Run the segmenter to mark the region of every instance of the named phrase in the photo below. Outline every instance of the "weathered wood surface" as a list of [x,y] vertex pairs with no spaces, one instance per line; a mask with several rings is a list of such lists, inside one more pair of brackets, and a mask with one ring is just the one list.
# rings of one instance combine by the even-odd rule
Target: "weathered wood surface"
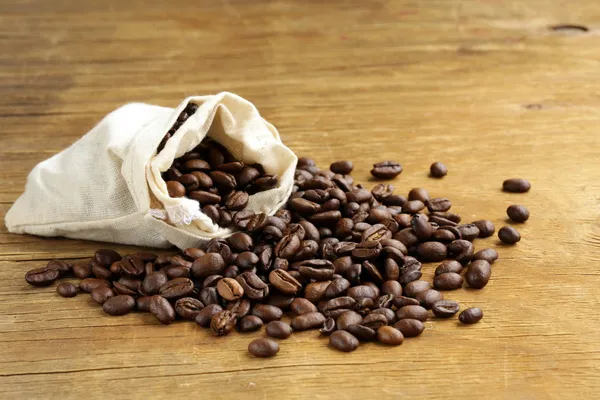
[[[531,399],[596,398],[600,385],[600,224],[600,105],[599,52],[600,2],[591,1],[475,1],[240,1],[28,1],[4,1],[0,6],[0,119],[2,126],[0,153],[0,216],[4,215],[23,188],[27,172],[37,163],[68,146],[107,113],[125,102],[140,101],[174,107],[184,96],[230,90],[252,101],[279,129],[286,144],[300,155],[312,155],[322,167],[337,159],[354,159],[356,179],[369,184],[369,164],[385,159],[400,160],[405,170],[394,183],[402,193],[415,186],[426,186],[432,194],[449,196],[464,219],[490,218],[498,227],[505,223],[505,208],[515,202],[529,207],[532,219],[518,228],[524,239],[514,247],[499,246],[496,237],[477,242],[477,248],[498,245],[500,256],[489,285],[482,291],[465,290],[449,295],[465,306],[481,306],[486,317],[476,326],[460,327],[455,320],[428,322],[425,334],[394,349],[369,343],[350,355],[334,352],[316,332],[298,333],[282,343],[279,356],[265,361],[248,357],[246,346],[258,333],[215,338],[188,322],[159,327],[150,315],[106,316],[85,295],[63,300],[51,288],[33,289],[22,280],[25,271],[55,257],[74,259],[89,257],[98,243],[11,235],[0,227],[0,398],[171,398],[189,395],[202,398],[486,398]],[[525,196],[501,193],[501,182],[508,177],[529,178],[534,188]],[[449,165],[449,175],[440,181],[427,178],[428,164],[439,160]],[[553,31],[547,27],[563,23],[582,24],[590,31]],[[434,269],[425,267],[427,279]]]

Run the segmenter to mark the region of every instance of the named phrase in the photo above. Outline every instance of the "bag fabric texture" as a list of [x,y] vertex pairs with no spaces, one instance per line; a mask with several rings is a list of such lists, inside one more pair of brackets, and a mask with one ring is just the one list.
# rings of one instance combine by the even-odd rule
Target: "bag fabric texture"
[[[29,174],[24,192],[13,205],[5,217],[5,222],[9,231],[14,233],[64,237],[163,248],[174,245],[182,249],[197,246],[205,240],[227,237],[233,233],[232,229],[219,227],[201,211],[199,203],[194,199],[170,197],[161,174],[171,166],[174,160],[194,148],[207,136],[220,143],[238,159],[248,164],[261,163],[268,174],[277,174],[280,182],[276,188],[250,195],[248,209],[272,215],[285,203],[292,190],[297,156],[283,144],[275,127],[262,118],[252,103],[232,93],[224,92],[216,95],[188,97],[176,109],[138,103],[127,104],[108,114],[91,130],[67,149],[38,164]],[[158,145],[190,101],[200,107],[187,119],[157,154]]]

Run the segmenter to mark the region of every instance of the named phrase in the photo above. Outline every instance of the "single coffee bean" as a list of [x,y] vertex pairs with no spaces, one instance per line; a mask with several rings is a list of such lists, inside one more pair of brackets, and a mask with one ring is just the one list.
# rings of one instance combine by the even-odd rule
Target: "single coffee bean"
[[191,174],[185,174],[180,176],[177,180],[180,183],[185,187],[186,191],[191,191],[195,190],[199,188],[199,182],[198,178],[194,175],[190,173]]
[[251,307],[251,302],[247,299],[241,299],[234,302],[228,302],[226,309],[233,312],[238,318],[242,318],[250,313]]
[[415,280],[405,285],[404,289],[403,291],[406,296],[415,298],[418,294],[424,291],[431,289],[431,286],[429,282],[422,280]]
[[239,229],[246,229],[248,225],[252,218],[254,218],[255,214],[253,211],[246,209],[239,211],[234,214],[232,221],[235,227]]
[[292,327],[284,322],[278,321],[270,321],[266,326],[266,334],[271,337],[282,339],[288,338],[292,333]]
[[322,326],[326,319],[324,315],[318,312],[312,312],[299,315],[293,318],[290,325],[294,330],[299,331],[311,329],[316,329]]
[[396,315],[399,320],[406,319],[415,319],[423,322],[427,320],[428,314],[426,309],[420,306],[416,305],[410,305],[399,308],[396,312]]
[[245,166],[236,176],[237,183],[240,188],[245,188],[253,182],[260,176],[260,172],[255,168],[249,166]]
[[112,279],[112,273],[109,269],[105,268],[98,264],[94,261],[92,261],[92,273],[96,278],[110,280]]
[[152,272],[145,277],[141,285],[140,290],[144,295],[154,295],[159,293],[160,287],[167,283],[169,280],[166,274],[162,272]]
[[63,282],[58,285],[56,290],[59,295],[63,297],[73,297],[77,295],[78,291],[77,287],[71,283],[67,282]]
[[251,272],[244,272],[235,278],[242,287],[246,296],[250,299],[255,300],[260,300],[268,296],[269,293],[269,289],[266,283],[265,283],[255,274]]
[[250,332],[258,330],[263,326],[263,321],[259,317],[252,315],[247,315],[239,320],[238,324],[238,328],[240,332]]
[[175,311],[167,299],[159,295],[153,295],[150,299],[149,310],[158,320],[161,324],[166,325],[170,324],[175,320],[176,316]]
[[351,325],[347,327],[347,331],[357,338],[360,341],[373,341],[376,337],[376,332],[374,329],[361,325]]
[[377,339],[381,344],[396,346],[402,344],[404,337],[401,331],[391,326],[382,326],[377,329]]
[[124,295],[120,295],[109,298],[103,304],[103,309],[107,314],[115,316],[124,315],[132,311],[135,307],[135,300],[132,296]]
[[435,288],[439,290],[454,290],[458,289],[462,287],[463,281],[463,277],[459,274],[452,272],[448,272],[439,275],[435,277],[433,283]]
[[97,303],[101,305],[105,303],[108,299],[115,296],[115,294],[112,289],[111,290],[108,286],[102,285],[98,287],[97,287],[90,292],[92,300]]
[[471,223],[474,224],[479,230],[479,238],[484,238],[492,236],[495,232],[495,227],[493,223],[491,221],[487,220],[478,220]]
[[195,322],[199,325],[203,327],[209,327],[211,322],[212,317],[223,310],[222,307],[216,304],[209,304],[204,307],[195,317]]
[[443,261],[436,269],[435,272],[435,276],[437,276],[447,272],[461,273],[462,271],[462,264],[455,260],[445,260],[447,261]]
[[189,172],[194,171],[209,171],[211,167],[209,163],[204,160],[198,159],[190,159],[188,162],[187,160],[183,166],[184,170]]
[[512,179],[508,179],[503,182],[503,190],[507,192],[520,193],[529,192],[531,185],[528,181],[523,179],[514,178]]
[[244,290],[240,284],[236,280],[232,278],[224,278],[219,281],[218,282],[216,287],[218,292],[221,297],[228,301],[234,301],[240,298],[244,295]]
[[186,189],[184,185],[181,183],[177,181],[167,181],[166,184],[167,190],[170,197],[176,198],[180,197],[184,197],[186,193]]
[[[357,325],[362,325],[370,328],[376,330],[380,327],[388,324],[388,317],[381,312],[372,312],[365,316],[360,324],[354,324]],[[390,312],[394,313],[391,309]]]
[[383,204],[389,207],[395,206],[399,206],[399,207],[403,206],[406,202],[407,198],[401,195],[393,194],[391,194],[383,199]]
[[342,217],[341,211],[333,210],[335,211],[327,211],[321,212],[314,214],[308,218],[310,222],[317,226],[332,226],[336,224]]
[[479,236],[479,230],[475,224],[463,224],[465,225],[461,225],[457,226],[457,228],[460,233],[463,240],[472,241]]
[[60,274],[59,269],[45,267],[38,268],[28,271],[25,276],[25,280],[31,285],[36,286],[48,286],[52,284],[55,280],[59,278]]
[[[246,233],[242,232],[236,232],[227,239],[227,242],[232,250],[237,252],[241,252],[250,251],[253,245],[253,241],[251,236]],[[237,215],[240,213],[236,214]]]
[[171,280],[164,284],[159,288],[159,294],[163,297],[167,299],[176,299],[188,296],[192,293],[194,289],[194,285],[193,281],[188,278],[178,278]]
[[462,265],[466,265],[472,258],[473,254],[473,246],[471,242],[466,240],[455,240],[449,244],[447,248],[450,256],[455,257],[456,261]]
[[81,280],[79,284],[79,288],[82,292],[89,293],[90,293],[95,289],[101,286],[111,287],[110,286],[110,282],[104,279],[92,278],[88,278]]
[[507,208],[507,214],[511,220],[515,221],[516,222],[526,222],[529,217],[529,212],[527,208],[523,206],[519,205],[512,205]]
[[354,311],[346,311],[337,317],[336,321],[336,325],[338,330],[344,330],[350,325],[361,325],[363,321],[363,317],[358,313]]
[[449,199],[445,198],[434,198],[425,202],[426,207],[427,207],[429,212],[443,212],[448,211],[451,207],[451,203]]
[[374,300],[378,297],[378,293],[370,286],[366,285],[355,286],[350,288],[347,293],[347,296],[356,299],[363,297],[370,298]]
[[393,194],[394,189],[394,185],[384,184],[378,184],[372,188],[371,192],[374,198],[380,201]]
[[383,161],[372,165],[373,169],[370,171],[372,176],[379,179],[392,179],[399,175],[402,171],[402,166],[398,163],[394,161]]
[[484,260],[491,264],[495,262],[498,258],[498,254],[496,250],[492,249],[483,249],[474,254],[472,259],[473,261],[478,260]]
[[441,178],[448,174],[447,173],[447,167],[443,164],[440,162],[434,162],[430,167],[430,172],[431,176],[437,178]]
[[[207,189],[209,189],[213,187],[213,182],[209,175],[204,172],[200,171],[193,171],[189,174],[193,175],[196,179],[198,183],[198,188]],[[191,188],[190,188],[191,191],[196,190]]]
[[298,269],[300,275],[308,279],[312,279],[318,281],[324,281],[329,280],[333,277],[334,273],[334,267],[332,262],[328,260],[316,259],[311,260],[307,260],[302,262]]
[[304,297],[308,300],[316,304],[320,301],[325,299],[325,293],[331,281],[316,281],[318,282],[313,282],[306,285],[304,292]]
[[194,320],[196,316],[204,307],[201,301],[191,297],[186,297],[176,300],[174,308],[176,314],[185,319],[190,320]]
[[446,243],[454,241],[456,238],[455,234],[447,229],[443,229],[443,227],[440,227],[431,234],[430,240],[440,242]]
[[381,243],[377,241],[363,241],[365,242],[358,243],[352,251],[351,253],[353,259],[361,261],[366,260],[372,260],[378,257],[381,252],[382,248]]
[[272,305],[281,309],[284,311],[288,310],[290,308],[291,304],[295,298],[291,295],[274,294],[269,296],[267,300],[267,304]]
[[334,279],[328,286],[325,292],[325,298],[333,298],[344,295],[346,291],[350,288],[351,284],[347,279],[343,278]]
[[476,260],[471,263],[468,267],[465,276],[467,283],[471,288],[480,289],[487,285],[491,275],[491,266],[487,261],[483,260]]
[[420,335],[424,330],[424,325],[422,321],[415,319],[411,319],[405,318],[407,319],[402,319],[396,322],[393,326],[402,333],[404,337],[415,337]]
[[390,258],[386,258],[384,262],[384,273],[383,275],[385,279],[392,280],[398,280],[398,279],[400,275],[400,270],[398,264],[394,259]]
[[422,201],[418,200],[410,200],[405,203],[402,207],[402,212],[404,213],[411,214],[415,214],[424,209],[425,205]]
[[434,229],[428,221],[426,216],[423,214],[416,214],[411,221],[411,225],[413,232],[419,240],[423,241],[427,240],[431,236],[434,231]]
[[270,272],[269,277],[269,281],[273,287],[274,287],[280,292],[284,294],[293,295],[297,294],[302,288],[302,285],[286,271],[282,269],[277,269]]
[[334,319],[330,317],[328,318],[327,318],[323,324],[323,325],[319,330],[320,333],[325,335],[329,335],[335,331],[336,329],[336,323]]
[[290,306],[291,311],[296,314],[300,315],[313,312],[318,312],[317,308],[314,304],[307,300],[303,298],[295,298],[292,302]]
[[456,314],[460,310],[460,306],[456,301],[450,300],[439,300],[433,304],[432,310],[435,316],[442,318],[448,318]]
[[483,313],[481,309],[477,308],[469,308],[464,310],[459,314],[459,321],[464,324],[472,324],[476,323],[483,318]]
[[508,226],[503,226],[498,232],[498,236],[499,238],[503,243],[511,245],[516,243],[520,241],[521,237],[518,231],[512,227]]
[[72,268],[74,274],[76,278],[81,279],[83,279],[88,278],[91,274],[91,267],[89,264],[85,263],[75,263]]
[[232,312],[228,310],[224,310],[219,312],[212,316],[210,324],[211,331],[218,336],[222,336],[228,334],[235,326],[237,322],[237,316]]
[[288,259],[292,259],[300,249],[301,245],[301,240],[296,235],[292,234],[288,234],[281,239],[276,245],[274,250],[276,257],[281,258]]
[[434,289],[429,289],[424,291],[417,294],[415,299],[418,300],[421,306],[427,309],[431,309],[435,303],[443,299],[443,294],[438,291]]
[[95,261],[103,267],[108,268],[115,262],[119,261],[122,259],[121,255],[117,252],[113,250],[107,249],[100,249],[95,252],[94,257]]
[[198,295],[199,300],[205,305],[216,304],[220,304],[220,299],[216,287],[206,287],[202,289]]
[[403,269],[400,276],[398,280],[401,285],[407,285],[412,282],[419,280],[422,276],[422,274],[420,270],[412,268],[403,268]]
[[408,297],[404,296],[397,296],[392,300],[392,304],[398,309],[408,305],[419,305],[419,301],[413,298]]
[[393,280],[389,280],[382,283],[381,288],[381,293],[384,294],[390,294],[394,297],[401,296],[403,292],[402,287],[398,281]]
[[202,279],[207,277],[211,275],[220,274],[226,265],[224,260],[221,254],[217,253],[208,253],[201,256],[194,261],[192,265],[191,271],[194,277],[198,279]]
[[219,171],[209,171],[209,175],[213,181],[216,186],[223,190],[232,190],[236,188],[237,182],[234,176],[225,172]]
[[332,333],[329,337],[329,344],[337,350],[345,352],[351,352],[355,350],[359,346],[359,342],[357,338],[348,332],[343,330],[339,330]]
[[414,188],[412,189],[411,189],[408,195],[408,200],[411,201],[417,200],[422,202],[424,203],[430,199],[430,198],[429,194],[427,190],[423,188]]
[[335,173],[338,174],[346,175],[351,173],[354,167],[352,161],[346,160],[342,160],[344,161],[339,161],[335,162],[330,165],[330,170]]
[[275,320],[279,320],[283,315],[282,310],[277,307],[271,305],[265,304],[257,304],[252,307],[251,313],[256,316],[260,318],[265,322],[270,322]]
[[434,262],[441,261],[445,259],[447,255],[447,250],[446,246],[442,243],[438,242],[425,242],[418,245],[417,250],[419,256],[422,261],[430,262]]
[[[150,310],[150,304],[152,296],[141,296],[143,297],[138,297],[136,300],[136,309],[141,312],[149,312]],[[93,297],[93,293],[95,292],[92,292],[92,299]],[[105,288],[109,290],[111,289]],[[95,289],[98,290],[100,289]]]
[[275,356],[279,350],[279,344],[272,339],[264,338],[259,338],[254,340],[249,344],[248,349],[249,353],[256,357],[266,358]]

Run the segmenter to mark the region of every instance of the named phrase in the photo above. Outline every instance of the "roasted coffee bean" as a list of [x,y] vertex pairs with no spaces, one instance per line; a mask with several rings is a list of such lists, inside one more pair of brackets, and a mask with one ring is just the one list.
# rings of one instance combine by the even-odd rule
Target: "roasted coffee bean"
[[219,294],[222,298],[228,301],[234,301],[240,298],[244,295],[244,290],[238,281],[232,278],[224,278],[219,281],[218,282],[216,287]]
[[361,325],[363,321],[363,317],[358,313],[354,311],[346,311],[337,316],[336,322],[337,330],[344,330],[350,325]]
[[[408,252],[405,245],[401,242],[395,239],[383,239],[382,238],[381,243],[384,248],[392,248],[398,250],[403,254],[407,254]],[[391,253],[388,257],[392,257]]]
[[183,169],[190,172],[193,171],[209,171],[211,167],[209,163],[203,160],[199,159],[193,159],[185,162],[183,166]]
[[74,276],[79,279],[84,279],[89,277],[91,273],[91,267],[89,264],[85,263],[75,263],[72,268]]
[[132,290],[118,282],[113,282],[113,291],[117,294],[122,295],[126,295],[135,296],[139,293],[135,290]]
[[[161,270],[162,273],[166,275],[168,279],[183,278],[190,278],[191,276],[191,268],[189,268],[182,266],[172,266]],[[148,276],[151,274],[147,275]]]
[[420,270],[410,268],[412,269],[404,269],[401,273],[400,278],[399,276],[398,280],[401,285],[407,285],[411,283],[412,282],[419,280],[422,276],[422,274]]
[[145,272],[145,262],[141,258],[134,255],[124,256],[119,262],[120,266],[118,273],[119,275],[123,275],[131,277],[141,277]]
[[264,176],[257,178],[251,186],[251,190],[254,194],[256,192],[269,190],[274,188],[278,185],[279,179],[277,175],[264,175]]
[[244,188],[248,186],[253,182],[260,176],[260,172],[255,168],[249,166],[245,166],[236,176],[237,183],[240,188]]
[[135,308],[135,300],[132,296],[124,295],[119,295],[107,299],[103,304],[103,308],[104,312],[110,315],[117,316],[127,314]]
[[199,300],[205,305],[215,304],[219,304],[220,302],[219,296],[216,287],[206,287],[202,289],[198,295]]
[[375,308],[386,308],[386,307],[390,308],[393,304],[393,300],[395,296],[392,294],[384,294],[380,296],[374,301],[373,306]]
[[321,212],[314,214],[307,219],[311,222],[317,226],[332,226],[336,224],[342,217],[341,212],[336,210],[334,211],[327,211]]
[[389,196],[393,194],[394,189],[394,185],[384,184],[379,184],[375,186],[374,186],[371,191],[372,196],[379,201],[381,201]]
[[358,339],[347,331],[338,330],[332,333],[329,337],[329,344],[337,350],[345,352],[351,352],[355,350],[359,345]]
[[351,173],[354,167],[352,161],[346,160],[342,160],[344,161],[339,161],[335,162],[330,165],[330,170],[335,173],[338,174],[346,175]]
[[412,188],[408,194],[408,200],[411,201],[417,200],[423,202],[423,203],[429,200],[430,198],[429,194],[427,190],[423,188]]
[[[146,276],[142,282],[140,289],[141,293],[145,295],[154,295],[159,293],[160,287],[167,283],[169,279],[165,273],[161,272],[152,272]],[[182,268],[186,267],[179,267]]]
[[246,251],[239,254],[236,259],[235,262],[238,267],[244,269],[249,269],[255,267],[260,261],[259,257],[254,252]]
[[167,181],[166,184],[167,190],[170,197],[176,198],[180,197],[184,197],[186,193],[186,189],[184,185],[181,183],[177,181]]
[[283,322],[279,321],[270,321],[266,326],[266,334],[271,337],[282,339],[286,339],[292,334],[292,330],[291,326]]
[[347,327],[347,331],[357,338],[360,341],[373,341],[376,337],[376,331],[368,327],[361,325],[351,325]]
[[367,260],[371,260],[377,258],[381,252],[382,247],[380,242],[376,241],[367,241],[357,244],[352,251],[352,258],[360,261]]
[[465,225],[461,225],[457,226],[458,231],[461,233],[461,238],[464,240],[471,241],[478,237],[480,232],[479,231],[479,230],[475,224],[463,224]]
[[314,304],[307,300],[303,298],[295,298],[292,302],[290,306],[291,311],[296,314],[299,315],[315,312],[319,312],[317,308]]
[[469,308],[464,310],[459,314],[459,321],[464,324],[472,324],[476,323],[483,318],[483,313],[481,309],[477,308]]
[[234,214],[232,221],[236,228],[241,229],[246,229],[250,221],[254,216],[255,214],[253,211],[246,209],[239,211]]
[[473,223],[479,230],[479,236],[480,238],[484,238],[489,237],[493,235],[495,231],[495,227],[493,223],[491,221],[487,220],[478,220],[473,222]]
[[172,306],[167,299],[159,295],[151,296],[149,304],[149,310],[158,320],[161,324],[166,325],[171,324],[175,320],[176,316],[175,311]]
[[220,216],[219,210],[215,205],[209,204],[211,205],[206,205],[202,207],[201,206],[201,211],[208,217],[212,220],[213,223],[218,224],[218,223]]
[[194,283],[188,278],[177,278],[164,283],[159,289],[159,294],[163,297],[167,299],[175,299],[188,296],[193,292],[194,288]]
[[392,214],[390,212],[386,207],[378,207],[376,208],[371,208],[368,213],[368,216],[366,222],[373,224],[381,223],[383,221],[388,220],[392,218]]
[[459,274],[452,272],[446,272],[435,277],[433,283],[435,288],[439,290],[454,290],[458,289],[462,287],[463,281],[463,277]]
[[71,283],[67,282],[63,282],[58,285],[56,290],[59,295],[63,297],[73,297],[77,295],[78,291],[77,287]]
[[346,194],[347,200],[350,203],[362,203],[369,202],[372,198],[373,197],[371,192],[363,188],[358,188]]
[[212,317],[223,310],[220,305],[214,304],[207,305],[196,315],[195,320],[197,324],[203,327],[209,327],[211,322]]
[[377,329],[377,339],[381,344],[396,346],[402,344],[404,337],[402,333],[397,329],[391,326],[382,326]]
[[450,231],[442,228],[439,228],[433,232],[430,238],[433,241],[441,242],[446,243],[454,241],[456,237],[453,232]]
[[260,300],[268,296],[269,292],[268,286],[255,274],[251,272],[245,272],[240,274],[236,279],[243,289],[246,296],[250,299],[256,300]]
[[529,217],[529,212],[527,208],[523,206],[519,205],[512,205],[507,208],[507,214],[511,220],[521,223],[526,221]]
[[491,264],[495,262],[498,258],[498,254],[496,250],[492,249],[483,249],[474,254],[472,259],[473,261],[478,260],[484,260]]
[[[61,277],[67,274],[71,271],[71,268],[69,264],[64,261],[60,260],[52,260],[48,262],[46,267],[50,269],[54,269],[58,271]],[[92,262],[97,263],[97,261],[93,260],[92,261]]]
[[198,279],[202,279],[208,276],[221,273],[225,266],[225,262],[221,254],[217,253],[207,253],[194,261],[191,269],[193,276]]
[[441,178],[448,174],[447,173],[448,171],[446,166],[440,162],[434,162],[430,167],[430,174],[431,176],[437,178]]
[[498,232],[498,236],[499,238],[503,243],[511,245],[516,243],[520,241],[521,239],[520,235],[518,231],[512,227],[508,226],[503,226]]
[[290,295],[295,295],[302,289],[302,285],[286,271],[282,269],[277,269],[270,272],[269,277],[269,281],[273,287],[275,287],[279,292]]
[[508,179],[503,182],[503,190],[507,192],[520,193],[529,192],[531,185],[528,181],[523,179],[514,178],[512,179]]
[[174,307],[176,314],[185,319],[190,320],[194,320],[197,315],[204,307],[201,301],[191,297],[185,297],[177,300]]
[[[306,260],[311,259],[316,256],[319,249],[319,246],[317,242],[313,240],[303,240],[300,246],[300,250],[295,254],[294,260]],[[326,260],[318,260],[321,261],[328,261]]]
[[412,297],[416,297],[418,293],[431,289],[431,286],[429,282],[422,280],[415,280],[405,285],[403,292],[404,292],[405,296]]
[[[455,222],[440,216],[432,214],[430,214],[429,217],[429,222],[437,224],[440,228],[445,228],[457,226],[458,224]],[[454,237],[457,238],[457,236]]]
[[417,214],[412,218],[411,223],[412,230],[415,235],[419,240],[423,241],[427,240],[431,236],[434,231],[434,229],[428,221],[426,216],[422,214]]
[[328,335],[332,334],[336,329],[336,323],[334,319],[330,317],[326,319],[322,326],[319,330],[321,334]]
[[363,297],[371,298],[371,299],[375,300],[378,296],[377,292],[371,287],[367,285],[358,285],[360,286],[355,286],[348,289],[347,296],[355,299]]
[[404,337],[415,337],[420,335],[424,330],[424,326],[423,322],[417,319],[413,319],[405,318],[407,319],[402,319],[396,322],[393,326],[402,333]]
[[234,162],[229,162],[217,165],[217,169],[224,172],[232,174],[236,174],[240,172],[241,172],[244,167],[244,163],[237,161],[232,161]]
[[461,309],[458,303],[452,300],[439,300],[433,304],[432,309],[434,315],[440,318],[447,318],[451,317],[457,313]]
[[234,176],[225,172],[221,171],[209,171],[209,175],[213,181],[216,186],[223,190],[232,190],[236,188],[237,182]]
[[92,300],[97,303],[101,305],[107,300],[115,295],[112,289],[111,289],[107,286],[103,285],[94,289],[90,292]]
[[436,268],[435,272],[435,276],[437,276],[447,272],[461,273],[463,268],[461,264],[457,261],[453,260],[447,260],[443,262]]
[[92,274],[97,278],[102,279],[111,280],[112,276],[112,274],[110,270],[101,266],[94,261],[92,261]]
[[408,305],[419,305],[419,301],[413,298],[408,297],[404,296],[397,296],[392,300],[392,304],[398,309]]
[[391,238],[392,234],[383,224],[375,224],[363,232],[361,238],[361,242],[376,241],[380,241],[387,238],[387,239]]
[[266,358],[275,356],[279,350],[279,344],[273,340],[268,338],[259,338],[254,340],[249,344],[248,349],[249,353],[256,357]]
[[402,207],[402,212],[405,213],[411,214],[415,214],[424,209],[425,205],[422,201],[418,200],[410,200],[405,203]]
[[122,258],[120,254],[113,250],[107,249],[99,249],[94,253],[94,258],[102,267],[109,268],[114,262],[118,261]]
[[[213,187],[213,182],[209,175],[204,172],[200,171],[192,171],[190,174],[194,176],[196,179],[198,183],[198,188],[207,189],[209,189]],[[195,190],[190,187],[190,190]]]
[[[387,320],[388,325],[389,324],[393,324],[396,320],[397,319],[395,313],[391,308],[377,307],[377,308],[372,309],[371,314],[380,314],[384,316]],[[390,307],[391,307],[391,301],[390,303]],[[376,307],[376,305],[373,306]]]
[[381,274],[377,268],[374,264],[368,261],[364,261],[362,264],[362,271],[366,272],[366,276],[367,276],[374,282],[378,284],[382,283],[383,282],[383,278]]
[[399,175],[402,171],[402,166],[398,163],[394,161],[383,161],[372,165],[374,168],[370,171],[372,176],[379,179],[392,179]]
[[138,297],[136,300],[136,309],[141,312],[149,312],[150,310],[150,303],[152,296],[141,296],[143,297]]
[[[199,188],[199,182],[198,178],[194,175],[190,173],[191,174],[185,174],[179,177],[177,180],[180,183],[185,187],[186,191],[191,191],[195,190]],[[170,196],[173,197],[178,197],[176,196]]]
[[202,205],[213,205],[218,204],[221,200],[221,196],[207,191],[192,191],[187,195],[191,198],[198,201]]
[[445,198],[434,198],[425,202],[425,204],[429,212],[443,212],[448,211],[451,207],[451,203],[449,199]]
[[419,257],[422,261],[430,262],[434,262],[441,261],[445,259],[447,255],[447,251],[446,247],[443,243],[437,242],[425,242],[418,245],[417,250]]
[[397,263],[394,259],[390,258],[386,258],[384,262],[384,273],[383,275],[385,279],[390,280],[398,280],[398,279],[400,275],[400,271],[399,267]]
[[326,319],[324,315],[318,312],[312,312],[308,313],[302,314],[293,318],[290,325],[295,331],[299,331],[312,329],[316,329],[322,326]]
[[236,301],[228,303],[226,309],[232,312],[239,318],[241,318],[249,314],[251,309],[251,302],[247,299],[240,299]]
[[443,295],[438,291],[434,289],[428,289],[417,294],[416,299],[420,304],[421,306],[427,309],[431,309],[435,303],[443,299]]
[[263,325],[263,321],[258,317],[254,315],[248,315],[241,318],[238,322],[238,330],[241,332],[250,332],[259,330]]
[[31,285],[36,286],[48,286],[52,284],[55,280],[59,278],[60,274],[59,269],[45,267],[38,268],[28,271],[25,276],[25,280]]
[[304,198],[294,198],[289,201],[289,207],[293,210],[297,212],[302,215],[309,216],[314,214],[320,211],[321,206],[317,202],[310,201]]
[[455,240],[448,245],[447,248],[450,256],[455,257],[456,261],[463,265],[465,265],[472,259],[473,255],[473,246],[471,242],[466,240]]
[[223,276],[219,275],[210,275],[203,280],[202,284],[202,288],[211,287],[216,287],[218,283],[222,278],[223,280]]
[[469,265],[465,274],[465,279],[467,283],[471,288],[480,289],[486,286],[490,278],[491,274],[491,266],[487,261],[483,260],[476,260]]
[[280,258],[288,259],[292,259],[300,249],[301,245],[301,240],[296,235],[292,234],[288,234],[279,241],[275,247],[274,251],[276,256]]
[[325,298],[325,292],[331,281],[320,281],[316,282],[310,283],[305,287],[304,297],[308,300],[316,304],[317,303]]
[[110,286],[110,282],[104,279],[92,278],[87,278],[79,282],[79,288],[81,291],[86,293],[90,293],[95,289],[101,286],[111,287]]
[[283,315],[282,310],[277,307],[271,305],[265,304],[256,304],[251,311],[252,315],[254,315],[260,318],[265,322],[269,323],[268,322],[281,319]]
[[251,236],[243,232],[236,232],[227,239],[228,244],[233,251],[240,252],[249,251],[253,245],[253,241]]
[[[362,325],[370,328],[376,330],[380,327],[388,324],[388,318],[381,313],[377,313],[373,312],[363,317],[361,325]],[[360,324],[355,324],[358,325]]]
[[393,297],[401,296],[403,292],[402,287],[398,281],[394,280],[386,280],[381,286],[381,293],[384,294],[389,294],[393,295]]
[[232,312],[228,310],[222,310],[212,316],[210,324],[210,328],[213,333],[218,336],[222,336],[228,334],[235,326],[237,322],[237,316]]
[[390,195],[382,199],[383,203],[383,204],[389,207],[394,206],[402,206],[407,202],[407,198],[401,195],[394,194],[390,194]]
[[267,300],[267,304],[272,305],[281,309],[285,311],[289,309],[291,305],[291,304],[295,298],[293,296],[289,295],[275,294],[271,294]]
[[401,308],[397,310],[396,315],[399,320],[406,319],[415,319],[423,322],[427,320],[428,314],[426,309],[418,305],[408,305]]

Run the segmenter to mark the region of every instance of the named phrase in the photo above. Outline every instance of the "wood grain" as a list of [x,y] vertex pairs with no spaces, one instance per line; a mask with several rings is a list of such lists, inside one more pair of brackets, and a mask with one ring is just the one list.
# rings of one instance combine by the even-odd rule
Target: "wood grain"
[[[495,246],[501,254],[489,285],[481,291],[466,290],[446,295],[466,306],[480,306],[486,317],[477,326],[459,327],[456,320],[427,322],[425,334],[394,349],[368,343],[351,354],[335,353],[315,331],[296,334],[282,343],[278,357],[264,361],[248,357],[247,344],[261,333],[214,338],[190,322],[161,327],[148,315],[108,317],[85,296],[63,300],[51,288],[33,289],[23,281],[24,272],[54,257],[88,258],[99,243],[12,235],[0,227],[0,398],[171,398],[185,396],[205,398],[465,398],[532,399],[596,398],[600,385],[600,165],[598,159],[600,144],[600,52],[600,2],[590,0],[566,1],[431,0],[427,1],[213,1],[9,0],[0,4],[0,120],[2,127],[0,154],[0,212],[3,216],[22,190],[28,172],[36,164],[69,145],[112,109],[132,100],[174,107],[187,95],[232,91],[254,102],[266,119],[278,126],[284,140],[299,155],[311,155],[323,168],[336,159],[354,159],[356,179],[368,185],[370,164],[385,159],[400,160],[405,170],[393,183],[401,193],[423,185],[433,194],[448,196],[465,220],[489,218],[500,228],[508,205],[518,203],[529,207],[532,218],[518,227],[524,239],[514,247],[501,246],[495,237],[477,242],[476,247]],[[532,191],[522,196],[500,192],[503,179],[522,176],[532,181]],[[449,175],[440,181],[427,178],[428,165],[440,160],[449,167]],[[564,23],[585,25],[589,32],[552,30],[547,27]],[[424,266],[429,280],[434,266]]]

